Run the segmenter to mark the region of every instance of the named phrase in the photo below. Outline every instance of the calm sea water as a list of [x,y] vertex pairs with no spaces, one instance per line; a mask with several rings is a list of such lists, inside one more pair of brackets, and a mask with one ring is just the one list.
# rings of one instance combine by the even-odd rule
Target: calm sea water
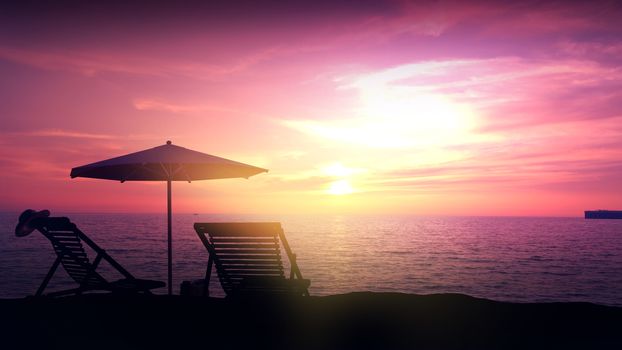
[[[293,250],[297,255],[303,276],[312,280],[310,292],[314,295],[325,295],[358,291],[391,291],[421,294],[453,292],[497,300],[521,302],[564,301],[587,301],[601,304],[622,306],[622,220],[585,220],[581,218],[455,217],[329,216],[235,216],[213,215],[174,215],[174,290],[178,293],[180,281],[202,278],[208,256],[192,228],[194,222],[241,221],[281,221]],[[84,214],[52,213],[58,216],[67,215],[89,236],[137,277],[151,279],[166,280],[166,216],[158,214]],[[15,298],[33,294],[55,258],[49,243],[38,231],[24,238],[16,238],[13,233],[18,213],[0,213],[0,298]],[[52,289],[74,286],[60,268],[48,288]],[[211,288],[213,296],[223,295],[215,277]],[[166,293],[166,287],[157,292]]]

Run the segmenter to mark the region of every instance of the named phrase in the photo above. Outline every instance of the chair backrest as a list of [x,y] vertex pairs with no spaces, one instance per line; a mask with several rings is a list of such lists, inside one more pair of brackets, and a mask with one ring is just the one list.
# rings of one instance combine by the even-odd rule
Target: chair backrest
[[102,276],[95,271],[97,265],[90,262],[86,251],[83,246],[81,238],[84,234],[66,217],[51,217],[46,219],[39,229],[45,237],[49,239],[62,265],[70,277],[82,286],[87,286],[94,287],[107,285],[108,283]]
[[[228,295],[247,279],[268,278],[285,278],[280,246],[280,238],[284,238],[280,222],[262,222],[260,223],[195,223],[195,229],[214,262],[223,289]],[[287,245],[286,254],[290,253]]]

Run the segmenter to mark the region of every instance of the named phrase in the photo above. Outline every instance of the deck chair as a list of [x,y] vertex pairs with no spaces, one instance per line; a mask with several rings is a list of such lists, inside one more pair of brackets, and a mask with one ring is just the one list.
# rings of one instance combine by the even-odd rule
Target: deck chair
[[[212,268],[214,264],[221,285],[227,296],[249,296],[282,294],[304,296],[309,296],[308,288],[311,282],[303,278],[296,261],[296,255],[292,253],[279,222],[254,222],[252,223],[195,223],[194,228],[209,254],[204,283],[203,295],[209,296],[209,284]],[[290,264],[290,271],[289,278],[285,277],[279,241],[281,242]]]
[[[46,296],[58,296],[76,294],[81,294],[88,291],[108,291],[116,293],[140,293],[151,294],[150,289],[164,287],[165,283],[158,281],[138,279],[131,274],[89,238],[73,223],[67,217],[47,217],[43,215],[27,223],[30,227],[29,231],[36,229],[44,235],[51,242],[57,257],[35,295],[41,296],[59,265],[62,265],[67,273],[79,286],[76,288],[48,293]],[[106,261],[125,278],[110,282],[96,271],[102,259]],[[97,255],[91,263],[84,248],[83,243],[89,246]],[[16,227],[16,235],[23,236],[31,233],[26,231],[20,234]],[[23,223],[21,216],[19,226]],[[45,211],[48,216],[50,211]]]

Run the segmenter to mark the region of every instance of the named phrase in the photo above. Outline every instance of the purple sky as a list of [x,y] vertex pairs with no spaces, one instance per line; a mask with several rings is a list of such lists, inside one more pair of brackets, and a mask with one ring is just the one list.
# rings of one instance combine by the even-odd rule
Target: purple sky
[[191,1],[176,5],[147,2],[94,4],[68,1],[45,6],[26,1],[15,5],[0,4],[0,140],[0,210],[20,210],[28,207],[88,211],[164,211],[164,185],[69,179],[70,168],[162,144],[168,139],[185,147],[271,169],[270,173],[247,180],[226,180],[174,185],[176,210],[189,212],[364,213],[490,215],[581,215],[584,209],[622,208],[622,4],[614,1],[534,1],[308,2],[232,2],[218,7]]

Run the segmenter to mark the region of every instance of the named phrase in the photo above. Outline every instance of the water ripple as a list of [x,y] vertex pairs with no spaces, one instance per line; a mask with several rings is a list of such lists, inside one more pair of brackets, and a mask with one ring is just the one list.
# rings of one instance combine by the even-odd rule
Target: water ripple
[[[322,295],[365,290],[422,293],[458,292],[491,299],[525,302],[534,301],[585,301],[622,306],[622,249],[622,220],[586,220],[579,218],[422,217],[360,216],[264,216],[174,215],[174,286],[176,290],[182,280],[202,278],[208,256],[192,228],[193,222],[228,221],[278,221],[282,223],[291,246],[296,253],[304,276],[312,280],[311,294]],[[141,278],[166,280],[166,215],[138,214],[70,214],[71,218],[93,239],[129,270]],[[41,235],[35,234],[17,239],[12,233],[18,213],[0,213],[0,297],[21,297],[34,292],[54,259],[49,243]],[[50,288],[62,288],[72,284],[64,273],[58,273],[50,284]],[[212,279],[214,295],[222,295],[216,279]],[[103,272],[113,274],[112,269],[102,266]]]

